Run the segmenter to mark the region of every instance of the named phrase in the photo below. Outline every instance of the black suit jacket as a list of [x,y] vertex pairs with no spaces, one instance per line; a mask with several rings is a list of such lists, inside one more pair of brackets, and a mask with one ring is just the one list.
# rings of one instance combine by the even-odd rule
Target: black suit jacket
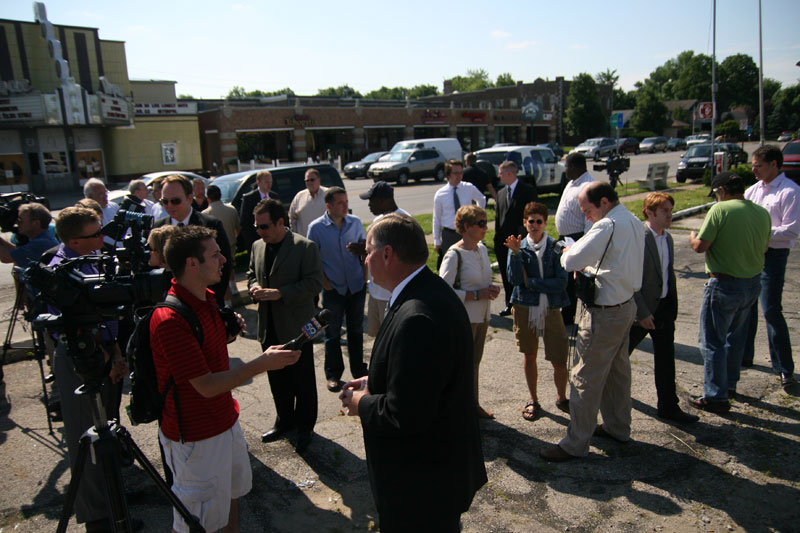
[[537,199],[536,190],[530,185],[519,180],[514,191],[510,205],[508,201],[507,185],[497,192],[495,231],[495,246],[500,245],[502,246],[508,236],[513,235],[526,235],[527,231],[523,224],[523,218],[524,208],[526,204]]
[[673,267],[674,253],[674,245],[672,235],[666,232],[669,252],[668,269],[668,291],[660,310],[661,316],[655,317],[656,310],[660,302],[660,298],[663,288],[663,281],[660,258],[655,238],[645,222],[644,226],[645,236],[645,245],[643,269],[642,286],[640,290],[634,294],[634,299],[637,306],[636,320],[639,321],[652,314],[657,321],[662,321],[674,322],[677,317],[678,305],[676,285],[676,280]]
[[[260,193],[257,188],[243,195],[239,213],[241,230],[237,240],[237,250],[245,250],[250,251],[252,244],[258,239],[258,235],[254,226],[254,216],[253,212],[256,206],[261,200]],[[270,191],[268,194],[270,199],[280,199],[276,192]],[[286,221],[288,223],[288,217]]]
[[[221,221],[214,217],[209,215],[205,215],[194,210],[193,209],[189,219],[189,225],[203,226],[215,230],[217,235],[216,241],[226,261],[223,267],[221,281],[213,286],[209,287],[215,294],[217,300],[221,305],[224,301],[224,297],[229,281],[231,272],[233,268],[233,259],[231,256],[231,248],[225,231]],[[154,223],[154,227],[158,227],[170,224],[170,215],[158,220]]]
[[473,356],[470,323],[463,304],[444,281],[425,267],[406,286],[391,307],[374,342],[370,363],[368,386],[370,394],[363,397],[359,404],[372,492],[379,512],[394,514],[409,512],[426,516],[461,513],[468,509],[475,493],[487,480],[476,414],[473,387]]

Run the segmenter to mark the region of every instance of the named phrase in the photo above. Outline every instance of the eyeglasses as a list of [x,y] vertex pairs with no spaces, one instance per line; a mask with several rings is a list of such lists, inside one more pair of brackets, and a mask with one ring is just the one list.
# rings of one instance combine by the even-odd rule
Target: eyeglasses
[[98,230],[98,231],[92,234],[88,235],[75,237],[75,238],[80,239],[88,239],[97,238],[101,236],[102,234],[101,230]]
[[257,229],[262,230],[266,230],[273,224],[268,223],[266,224],[254,224],[254,227]]
[[527,223],[532,224],[545,224],[545,220],[543,219],[529,219],[528,218]]
[[475,225],[481,228],[486,228],[487,226],[487,220],[485,219],[483,219],[476,222],[475,221]]
[[174,197],[172,198],[161,198],[160,202],[165,206],[171,203],[173,205],[179,205],[185,200],[179,197]]

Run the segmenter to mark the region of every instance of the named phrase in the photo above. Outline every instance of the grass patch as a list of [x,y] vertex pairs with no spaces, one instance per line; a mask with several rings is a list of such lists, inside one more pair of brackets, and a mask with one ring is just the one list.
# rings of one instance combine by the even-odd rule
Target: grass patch
[[[704,187],[699,189],[685,190],[680,190],[670,193],[675,200],[674,212],[708,203],[711,201],[707,196],[708,192]],[[622,203],[636,216],[640,219],[644,220],[642,213],[643,200],[637,200]]]

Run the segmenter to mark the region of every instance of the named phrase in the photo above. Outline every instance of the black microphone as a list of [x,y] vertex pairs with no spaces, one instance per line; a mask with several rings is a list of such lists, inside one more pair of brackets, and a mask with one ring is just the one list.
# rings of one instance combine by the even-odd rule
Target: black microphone
[[299,350],[303,345],[317,337],[327,326],[331,315],[331,311],[327,309],[322,309],[308,322],[302,327],[300,335],[283,346],[282,349],[287,350]]

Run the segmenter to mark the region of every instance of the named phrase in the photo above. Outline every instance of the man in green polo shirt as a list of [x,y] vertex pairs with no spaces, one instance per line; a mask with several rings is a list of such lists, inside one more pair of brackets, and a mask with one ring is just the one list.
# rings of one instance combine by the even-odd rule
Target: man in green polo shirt
[[710,276],[705,286],[699,325],[699,346],[704,359],[704,395],[692,403],[697,408],[721,414],[730,410],[729,398],[736,390],[746,334],[749,309],[760,295],[760,274],[764,266],[764,254],[771,235],[771,222],[768,212],[758,205],[744,198],[744,181],[731,171],[718,174],[712,181],[710,196],[716,197],[717,203],[710,209],[698,234],[691,232],[689,238],[692,249],[698,253],[705,253],[705,271]]

